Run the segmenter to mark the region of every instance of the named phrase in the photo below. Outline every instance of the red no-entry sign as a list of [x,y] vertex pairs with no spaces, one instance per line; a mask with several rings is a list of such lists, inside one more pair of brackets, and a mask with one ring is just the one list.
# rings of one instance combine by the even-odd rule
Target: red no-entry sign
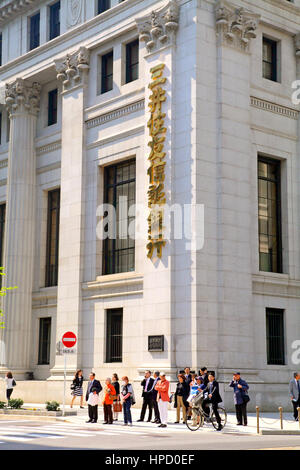
[[64,334],[62,338],[62,342],[65,347],[70,348],[74,347],[77,341],[77,339],[76,335],[72,332],[68,332]]

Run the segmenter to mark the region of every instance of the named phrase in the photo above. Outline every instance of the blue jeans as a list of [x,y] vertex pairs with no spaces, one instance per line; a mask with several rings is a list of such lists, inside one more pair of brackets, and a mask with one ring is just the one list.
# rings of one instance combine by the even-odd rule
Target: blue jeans
[[123,402],[123,406],[124,422],[126,424],[130,423],[131,424],[132,424],[131,407],[131,402],[130,398],[127,402],[127,400]]

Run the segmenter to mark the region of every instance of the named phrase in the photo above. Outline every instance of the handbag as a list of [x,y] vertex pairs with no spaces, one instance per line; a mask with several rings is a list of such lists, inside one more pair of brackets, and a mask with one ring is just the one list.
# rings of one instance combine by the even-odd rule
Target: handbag
[[117,413],[121,412],[122,410],[122,405],[120,401],[116,401],[115,403],[114,401],[113,407],[113,411]]
[[243,403],[247,404],[250,400],[250,398],[247,392],[243,391],[242,394]]
[[17,385],[15,379],[13,379],[12,384],[13,388],[14,387]]
[[75,390],[76,385],[73,383],[70,385],[70,389],[72,390]]

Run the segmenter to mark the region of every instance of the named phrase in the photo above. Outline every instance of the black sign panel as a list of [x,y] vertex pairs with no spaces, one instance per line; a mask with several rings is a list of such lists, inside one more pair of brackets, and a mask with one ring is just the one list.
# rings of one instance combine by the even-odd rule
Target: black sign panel
[[151,352],[159,352],[164,351],[164,336],[162,335],[158,335],[160,336],[148,336],[148,351]]

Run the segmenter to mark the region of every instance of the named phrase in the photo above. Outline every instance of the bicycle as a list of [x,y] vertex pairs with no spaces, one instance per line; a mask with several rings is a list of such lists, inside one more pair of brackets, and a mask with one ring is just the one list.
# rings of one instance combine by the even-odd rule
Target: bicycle
[[[201,392],[191,400],[192,414],[191,420],[186,420],[186,424],[188,428],[192,431],[196,431],[201,427],[203,427],[204,423],[211,423],[216,430],[219,426],[211,404],[206,404],[209,409],[209,413],[208,414],[204,411],[202,407],[203,399],[203,395]],[[227,413],[224,407],[218,405],[218,412],[220,416],[221,420],[221,424],[224,429],[227,422]]]

